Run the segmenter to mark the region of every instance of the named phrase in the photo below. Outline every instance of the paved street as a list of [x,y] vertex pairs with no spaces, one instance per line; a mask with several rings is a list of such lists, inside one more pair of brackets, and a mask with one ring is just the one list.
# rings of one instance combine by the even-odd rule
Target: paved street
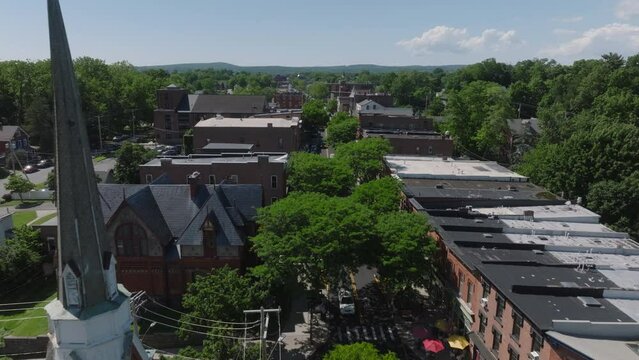
[[[49,173],[53,170],[53,167],[48,167],[50,168],[40,169],[36,172],[29,174],[25,174],[21,171],[16,171],[16,174],[26,177],[35,184],[37,184],[45,182]],[[4,186],[8,181],[8,177],[0,180],[0,196],[4,195],[4,194],[8,193]]]

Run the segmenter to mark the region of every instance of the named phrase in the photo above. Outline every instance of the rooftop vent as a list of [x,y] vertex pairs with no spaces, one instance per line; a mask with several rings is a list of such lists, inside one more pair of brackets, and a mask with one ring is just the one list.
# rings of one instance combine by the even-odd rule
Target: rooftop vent
[[443,189],[444,187],[444,185],[442,184],[437,184],[436,183],[435,188],[439,189]]
[[592,297],[584,296],[579,296],[578,298],[585,306],[590,307],[601,307],[602,305],[599,301]]
[[493,235],[489,233],[484,233],[483,236],[485,238],[493,238]]

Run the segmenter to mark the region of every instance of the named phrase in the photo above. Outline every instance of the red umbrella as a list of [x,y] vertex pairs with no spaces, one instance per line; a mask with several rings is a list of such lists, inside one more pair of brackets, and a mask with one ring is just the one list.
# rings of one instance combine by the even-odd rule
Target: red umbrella
[[430,331],[427,329],[423,327],[413,327],[411,331],[413,336],[417,339],[423,339],[431,337]]
[[433,353],[437,353],[445,349],[445,347],[443,343],[439,340],[431,339],[427,339],[422,342],[425,350]]

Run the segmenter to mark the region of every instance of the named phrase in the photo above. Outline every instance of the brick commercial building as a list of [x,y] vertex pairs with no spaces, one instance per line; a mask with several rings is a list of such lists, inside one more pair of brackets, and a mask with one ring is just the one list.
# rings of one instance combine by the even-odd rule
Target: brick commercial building
[[231,118],[219,116],[203,120],[196,124],[193,131],[195,152],[199,152],[209,143],[228,143],[253,144],[256,152],[284,152],[288,153],[299,150],[300,144],[300,135],[301,131],[298,119],[272,118]]
[[379,130],[363,130],[362,135],[364,138],[369,137],[380,137],[388,140],[393,148],[391,154],[419,155],[428,156],[453,156],[454,146],[453,140],[449,136],[445,136],[433,131],[401,131]]
[[164,158],[154,159],[140,166],[140,183],[165,182],[173,184],[184,184],[188,181],[188,177],[195,172],[199,173],[202,182],[209,184],[234,183],[239,184],[254,184],[262,187],[263,204],[269,204],[286,196],[286,166],[288,158],[287,154],[270,155],[248,154],[221,154],[216,156],[179,158]]
[[300,92],[294,91],[279,91],[274,95],[273,100],[277,105],[277,109],[301,109],[304,103],[304,94]]
[[[141,185],[99,184],[100,199],[108,236],[111,240],[111,247],[117,261],[116,267],[118,280],[132,291],[145,291],[151,296],[176,305],[196,274],[207,274],[212,269],[228,265],[234,268],[243,269],[247,261],[246,241],[248,237],[256,234],[255,218],[257,209],[262,205],[262,191],[260,185],[206,185],[197,183],[197,177],[193,177],[191,184],[175,185]],[[49,240],[55,244],[57,217],[41,225]]]
[[154,128],[158,142],[164,144],[181,144],[184,133],[195,125],[198,121],[218,115],[230,117],[246,117],[265,112],[267,105],[266,98],[262,96],[244,95],[224,95],[190,94],[186,90],[170,84],[167,88],[157,90],[157,107],[154,112]]
[[359,116],[360,126],[362,129],[375,130],[380,130],[384,129],[387,130],[434,131],[433,120],[429,118],[423,118],[411,116],[397,116],[378,114],[362,114]]
[[389,170],[404,182],[406,195],[413,210],[427,215],[433,227],[432,235],[438,242],[443,254],[444,281],[448,283],[450,297],[454,300],[451,316],[453,331],[466,334],[471,344],[467,349],[469,357],[473,359],[535,360],[584,359],[639,359],[639,283],[639,245],[624,233],[615,232],[600,224],[598,215],[578,205],[566,204],[542,189],[529,183],[528,179],[491,162],[446,160],[427,158],[391,157],[386,160]]

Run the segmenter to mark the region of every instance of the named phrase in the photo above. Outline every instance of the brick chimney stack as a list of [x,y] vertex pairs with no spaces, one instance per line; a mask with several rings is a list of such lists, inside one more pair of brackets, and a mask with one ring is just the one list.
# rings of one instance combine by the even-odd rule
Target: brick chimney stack
[[194,199],[196,196],[200,181],[200,173],[196,171],[192,173],[192,174],[188,176],[188,182],[190,189],[190,193],[191,199]]

